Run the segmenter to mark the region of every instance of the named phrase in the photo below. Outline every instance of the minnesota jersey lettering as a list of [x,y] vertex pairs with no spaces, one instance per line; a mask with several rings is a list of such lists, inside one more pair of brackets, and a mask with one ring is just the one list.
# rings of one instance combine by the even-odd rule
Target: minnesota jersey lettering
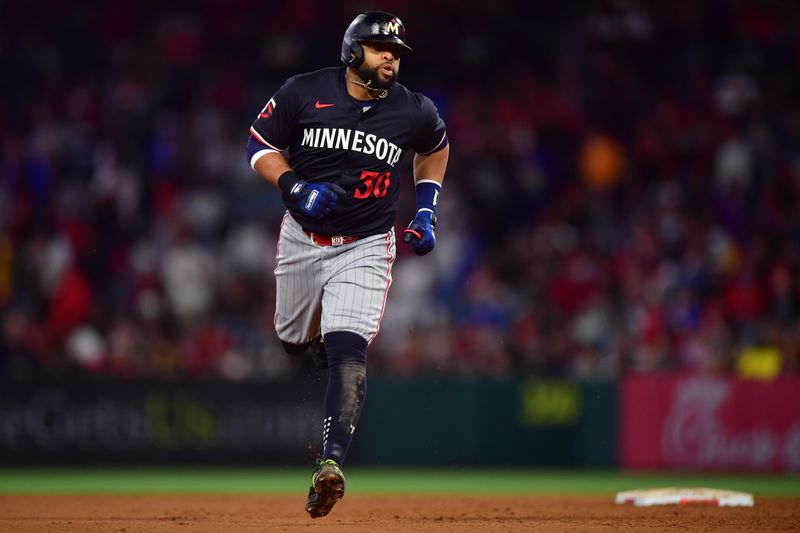
[[305,128],[303,132],[301,146],[320,148],[348,150],[370,155],[374,155],[376,159],[383,161],[393,167],[400,160],[403,150],[393,143],[383,138],[379,138],[374,134],[366,134],[362,131],[339,128]]

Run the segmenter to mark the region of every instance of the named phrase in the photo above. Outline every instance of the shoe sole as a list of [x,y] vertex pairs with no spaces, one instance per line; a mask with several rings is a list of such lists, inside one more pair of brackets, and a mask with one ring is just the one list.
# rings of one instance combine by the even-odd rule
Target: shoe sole
[[344,479],[334,472],[328,472],[319,476],[314,485],[314,490],[317,495],[315,503],[306,505],[306,511],[310,514],[311,518],[317,518],[327,516],[333,507],[344,495]]

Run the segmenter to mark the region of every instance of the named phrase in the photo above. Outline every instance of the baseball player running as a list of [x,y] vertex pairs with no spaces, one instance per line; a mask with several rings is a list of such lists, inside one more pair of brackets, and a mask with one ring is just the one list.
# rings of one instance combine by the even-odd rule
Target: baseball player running
[[291,355],[309,354],[328,374],[323,420],[323,451],[312,477],[305,510],[314,518],[326,516],[345,492],[345,479],[341,468],[366,399],[366,349],[378,332],[392,276],[395,248],[394,218],[400,183],[399,164],[410,151],[415,152],[413,163],[417,211],[402,237],[421,256],[434,249],[437,202],[447,163],[449,150],[444,123],[430,99],[397,83],[401,57],[412,51],[405,41],[405,28],[400,19],[389,13],[373,11],[357,15],[344,34],[341,55],[345,68],[333,67],[291,77],[266,104],[250,129],[247,155],[252,168],[280,191],[287,210],[282,222],[277,252],[275,329],[286,351]]

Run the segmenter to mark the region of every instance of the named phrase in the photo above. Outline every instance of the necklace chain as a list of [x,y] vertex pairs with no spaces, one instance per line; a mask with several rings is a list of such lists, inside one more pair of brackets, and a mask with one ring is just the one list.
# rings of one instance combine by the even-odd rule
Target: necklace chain
[[368,97],[372,98],[369,91],[377,91],[376,97],[380,99],[385,98],[388,94],[388,89],[378,89],[370,87],[372,79],[366,83],[352,79],[347,76],[345,76],[348,81],[364,88],[366,92]]

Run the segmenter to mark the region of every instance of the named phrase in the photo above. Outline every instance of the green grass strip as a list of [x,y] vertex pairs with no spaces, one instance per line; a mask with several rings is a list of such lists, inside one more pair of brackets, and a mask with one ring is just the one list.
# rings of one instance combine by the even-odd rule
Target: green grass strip
[[[553,470],[433,469],[370,469],[357,467],[346,469],[349,493],[366,494],[406,493],[435,494],[611,494],[624,490],[666,487],[705,487],[743,491],[765,496],[800,496],[800,478],[788,476],[699,474],[631,473],[612,471]],[[199,494],[288,494],[303,493],[307,487],[311,469],[219,468],[93,468],[0,468],[0,494]]]

